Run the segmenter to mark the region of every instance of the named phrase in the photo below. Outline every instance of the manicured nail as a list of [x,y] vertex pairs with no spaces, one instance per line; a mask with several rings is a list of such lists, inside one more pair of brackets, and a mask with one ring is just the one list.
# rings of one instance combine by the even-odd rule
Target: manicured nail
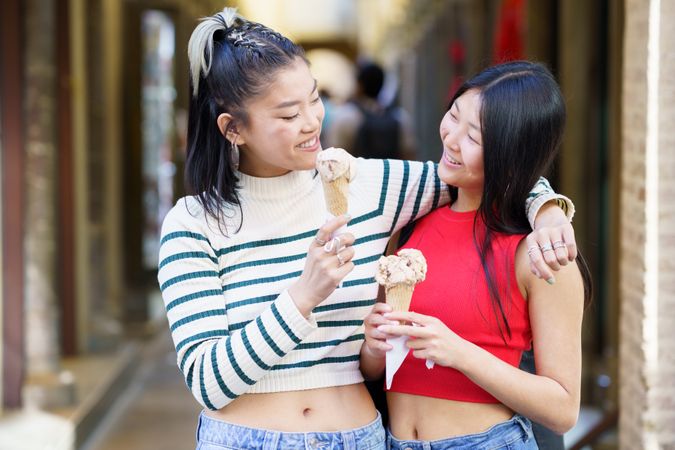
[[549,277],[546,281],[549,285],[553,285],[555,282],[555,280],[552,276],[550,279]]

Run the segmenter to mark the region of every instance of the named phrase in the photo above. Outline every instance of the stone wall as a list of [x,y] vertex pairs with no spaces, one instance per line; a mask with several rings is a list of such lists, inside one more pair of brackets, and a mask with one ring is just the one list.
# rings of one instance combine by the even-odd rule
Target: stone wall
[[675,54],[672,49],[675,33],[671,25],[675,19],[675,7],[672,2],[652,0],[627,0],[624,44],[622,202],[621,261],[620,384],[620,444],[622,449],[646,449],[675,448],[675,337],[673,330],[675,323],[675,221],[675,108],[673,101],[675,97]]

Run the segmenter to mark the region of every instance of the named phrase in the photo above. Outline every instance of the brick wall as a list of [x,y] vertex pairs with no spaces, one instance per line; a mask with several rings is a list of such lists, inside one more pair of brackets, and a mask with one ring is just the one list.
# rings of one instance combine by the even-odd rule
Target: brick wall
[[[650,8],[655,0],[626,0],[625,17],[623,90],[623,154],[621,198],[621,243],[620,398],[620,445],[622,449],[675,449],[675,311],[675,53],[672,48],[675,32],[672,26],[675,20],[675,3],[666,0],[656,3],[661,11],[650,19]],[[650,58],[649,49],[659,49]],[[650,33],[657,38],[650,42]]]

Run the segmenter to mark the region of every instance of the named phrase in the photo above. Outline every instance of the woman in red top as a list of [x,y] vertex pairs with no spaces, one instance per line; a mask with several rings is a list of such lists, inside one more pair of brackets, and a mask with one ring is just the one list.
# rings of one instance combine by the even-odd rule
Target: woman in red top
[[[460,87],[439,127],[444,150],[437,173],[451,188],[453,203],[426,216],[418,223],[405,246],[420,249],[428,260],[427,280],[416,286],[409,312],[392,312],[387,304],[378,302],[366,320],[366,339],[361,352],[361,370],[370,379],[383,375],[386,352],[392,348],[385,340],[390,337],[410,336],[407,345],[411,350],[396,374],[387,396],[390,420],[388,441],[391,449],[502,448],[537,449],[528,417],[561,434],[577,423],[580,401],[582,314],[591,292],[589,272],[581,258],[557,272],[555,280],[541,281],[530,269],[530,258],[551,258],[568,252],[564,241],[541,247],[524,237],[530,229],[521,207],[532,184],[548,169],[560,146],[565,122],[564,99],[551,73],[541,65],[528,62],[511,62],[486,69]],[[531,374],[517,368],[522,353],[533,344],[537,373]],[[428,370],[426,360],[436,365]]]

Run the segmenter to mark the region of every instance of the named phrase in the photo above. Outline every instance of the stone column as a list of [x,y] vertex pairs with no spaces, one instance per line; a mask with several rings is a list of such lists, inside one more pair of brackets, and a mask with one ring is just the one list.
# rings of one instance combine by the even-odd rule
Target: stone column
[[675,449],[675,441],[675,326],[675,150],[675,54],[671,46],[675,39],[675,3],[671,0],[626,0],[625,19],[623,87],[623,126],[621,199],[621,245],[620,400],[619,440],[621,449]]
[[56,246],[57,230],[56,191],[58,187],[56,167],[57,150],[56,143],[56,116],[55,13],[53,0],[30,0],[25,2],[25,98],[24,108],[26,129],[25,190],[26,206],[24,253],[25,257],[25,297],[26,381],[24,387],[24,404],[28,407],[50,408],[64,405],[74,401],[73,377],[59,371],[60,343],[58,328]]

